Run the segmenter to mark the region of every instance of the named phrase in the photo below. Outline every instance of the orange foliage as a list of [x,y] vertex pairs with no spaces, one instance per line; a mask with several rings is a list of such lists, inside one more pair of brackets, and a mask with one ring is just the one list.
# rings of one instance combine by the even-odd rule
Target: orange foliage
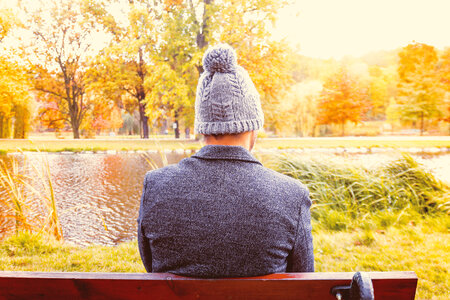
[[363,115],[371,107],[367,97],[367,93],[366,89],[361,87],[356,80],[352,78],[344,68],[341,68],[337,73],[327,79],[324,86],[318,106],[319,110],[319,116],[318,120],[320,124],[340,124],[342,129],[342,135],[345,135],[345,123],[349,121],[356,123],[360,122]]

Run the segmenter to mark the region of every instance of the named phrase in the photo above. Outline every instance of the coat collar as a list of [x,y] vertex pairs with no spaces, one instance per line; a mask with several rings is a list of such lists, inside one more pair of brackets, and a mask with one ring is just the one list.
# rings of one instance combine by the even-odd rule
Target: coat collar
[[248,150],[240,146],[211,145],[206,145],[199,150],[196,154],[192,155],[192,157],[203,159],[216,160],[236,160],[249,162],[256,163],[262,165]]

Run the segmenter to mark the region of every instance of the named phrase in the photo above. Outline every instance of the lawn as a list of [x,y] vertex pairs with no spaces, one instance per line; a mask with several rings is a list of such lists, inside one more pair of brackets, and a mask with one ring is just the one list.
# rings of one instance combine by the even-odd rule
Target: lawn
[[[69,151],[95,151],[114,150],[118,151],[127,150],[153,150],[164,149],[168,150],[179,149],[199,149],[204,144],[200,141],[181,139],[180,140],[170,139],[124,139],[116,137],[102,139],[52,139],[38,138],[21,140],[5,139],[0,140],[0,152],[13,152],[19,149],[26,151],[36,151],[36,150],[52,152]],[[365,147],[366,148],[382,147],[401,148],[413,148],[445,147],[450,148],[450,137],[438,136],[440,137],[402,137],[353,137],[331,138],[259,138],[256,144],[256,149],[273,148],[277,149],[298,148],[336,148],[340,147],[351,148]]]
[[[450,295],[448,288],[450,284],[450,260],[448,256],[450,252],[450,239],[448,233],[450,223],[448,217],[436,217],[413,221],[407,224],[376,229],[370,231],[358,229],[339,231],[330,231],[317,226],[313,229],[315,261],[316,271],[323,272],[358,271],[399,271],[412,270],[416,272],[419,278],[417,299],[449,299]],[[96,245],[84,247],[58,242],[49,237],[35,234],[22,233],[17,236],[13,236],[0,243],[0,270],[19,271],[35,271],[92,272],[146,272],[141,262],[136,241],[125,242],[114,247]]]

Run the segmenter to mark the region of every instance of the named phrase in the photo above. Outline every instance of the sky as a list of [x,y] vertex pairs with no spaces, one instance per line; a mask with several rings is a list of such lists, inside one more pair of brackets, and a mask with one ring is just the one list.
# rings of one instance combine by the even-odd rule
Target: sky
[[[280,10],[276,26],[273,32],[273,38],[280,39],[285,38],[295,49],[299,48],[299,53],[307,56],[327,59],[332,58],[339,59],[347,55],[360,56],[377,50],[391,50],[405,46],[414,41],[429,44],[441,49],[450,46],[450,0],[290,0],[294,3]],[[0,7],[10,7],[16,5],[16,0],[0,0]]]
[[430,44],[440,49],[450,46],[450,0],[296,0],[293,5],[288,6],[281,11],[273,33],[274,37],[278,39],[285,38],[292,46],[299,46],[299,53],[308,56],[320,58],[341,58],[347,55],[360,56],[373,51],[384,50],[390,50],[405,46],[413,41]]

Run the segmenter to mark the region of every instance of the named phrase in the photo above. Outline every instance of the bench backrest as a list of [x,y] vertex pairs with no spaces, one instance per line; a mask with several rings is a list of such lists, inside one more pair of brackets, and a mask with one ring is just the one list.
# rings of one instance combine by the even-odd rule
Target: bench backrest
[[[0,299],[162,299],[166,300],[175,299],[319,299],[336,299],[329,293],[332,287],[340,285],[349,285],[354,273],[281,273],[257,277],[220,279],[203,279],[183,277],[165,273],[142,274],[138,273],[51,273],[29,272],[0,272]],[[414,299],[417,283],[417,275],[413,272],[368,272],[373,284],[375,299],[384,299],[407,300]]]

